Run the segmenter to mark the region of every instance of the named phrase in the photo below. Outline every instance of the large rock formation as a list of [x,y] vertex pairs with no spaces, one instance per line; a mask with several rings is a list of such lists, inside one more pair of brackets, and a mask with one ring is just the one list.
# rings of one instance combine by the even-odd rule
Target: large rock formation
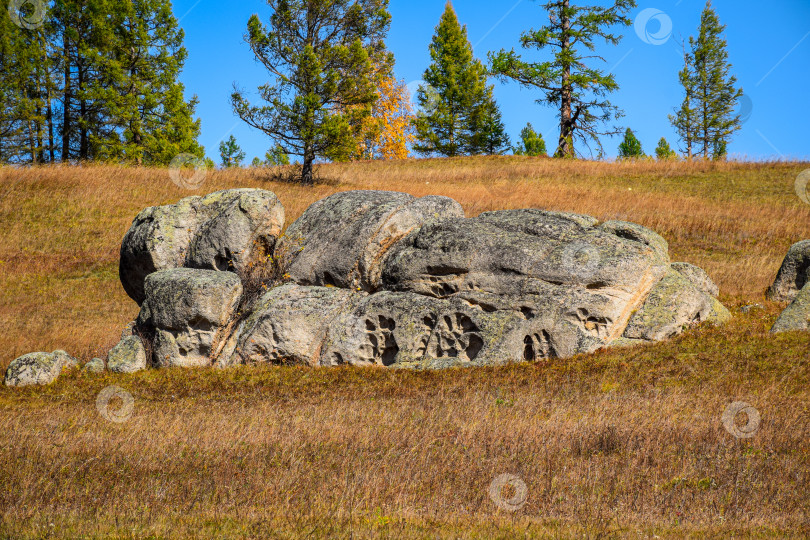
[[333,321],[340,316],[352,311],[365,294],[350,290],[330,287],[315,287],[286,284],[270,290],[262,296],[233,336],[231,345],[219,361],[220,366],[236,364],[264,363],[293,364],[315,366],[320,364],[323,346]]
[[[727,321],[731,316],[728,310],[714,298],[696,286],[694,282],[676,270],[677,266],[673,265],[667,273],[654,287],[641,308],[633,314],[623,335],[624,338],[647,341],[658,341],[680,334],[686,326],[707,322],[720,323]],[[701,277],[698,283],[705,284],[705,279]]]
[[154,334],[152,363],[159,366],[186,366],[267,363],[327,366],[346,364],[428,368],[492,364],[567,357],[609,345],[653,341],[676,335],[694,323],[723,321],[730,316],[714,297],[718,289],[701,269],[685,263],[670,264],[666,241],[649,229],[619,220],[602,223],[588,216],[532,209],[485,213],[475,218],[465,218],[458,203],[443,197],[415,198],[406,194],[375,191],[339,193],[313,204],[286,232],[277,244],[273,258],[283,264],[284,283],[274,283],[250,306],[243,302],[243,313],[236,313],[241,287],[233,273],[186,269],[157,272],[146,278],[145,301],[137,324],[145,335]]
[[122,242],[119,269],[122,284],[128,295],[140,305],[145,300],[144,283],[146,276],[160,270],[183,267],[218,270],[244,270],[249,264],[260,262],[273,251],[277,238],[284,225],[284,208],[272,192],[255,189],[237,189],[217,192],[204,197],[189,197],[173,205],[146,208],[137,216]]
[[600,225],[591,217],[537,210],[510,210],[486,213],[473,219],[457,218],[431,222],[399,244],[389,259],[383,273],[384,288],[443,298],[457,297],[486,308],[521,312],[530,319],[540,314],[577,325],[597,339],[607,341],[621,336],[633,311],[641,306],[650,290],[665,274],[669,265],[666,242],[653,232],[630,223],[610,222]]
[[[142,307],[137,321],[127,329],[106,363],[111,371],[133,371],[144,367],[230,365],[264,363],[316,366],[359,365],[424,368],[499,364],[568,357],[606,347],[667,339],[694,324],[727,320],[729,313],[716,299],[717,287],[701,269],[685,263],[670,263],[666,241],[648,228],[622,221],[601,222],[589,216],[533,209],[490,212],[467,219],[458,203],[445,197],[415,198],[407,194],[378,191],[342,192],[315,203],[276,241],[283,224],[284,212],[274,194],[258,190],[231,190],[183,200],[174,205],[151,208],[141,212],[123,241],[120,274],[125,289]],[[259,276],[284,276],[258,284]],[[800,263],[793,265],[799,275],[807,270]]]

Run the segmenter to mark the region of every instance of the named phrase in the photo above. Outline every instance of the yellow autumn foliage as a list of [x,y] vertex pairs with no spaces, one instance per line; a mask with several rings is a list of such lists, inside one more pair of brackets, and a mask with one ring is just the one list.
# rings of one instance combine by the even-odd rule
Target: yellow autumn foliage
[[374,104],[370,115],[366,116],[355,130],[356,148],[349,159],[405,159],[409,157],[409,146],[415,138],[412,126],[413,113],[410,101],[410,96],[404,81],[399,81],[392,75],[383,75],[378,82],[378,99]]

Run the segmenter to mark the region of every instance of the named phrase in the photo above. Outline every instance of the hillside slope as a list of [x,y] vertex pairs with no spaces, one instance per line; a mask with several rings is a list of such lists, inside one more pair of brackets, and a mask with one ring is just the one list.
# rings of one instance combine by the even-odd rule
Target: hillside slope
[[[763,298],[790,244],[810,236],[810,207],[795,196],[794,179],[810,164],[658,163],[591,163],[508,157],[323,165],[324,182],[310,188],[269,181],[270,170],[211,171],[198,191],[176,187],[166,170],[110,167],[0,168],[0,321],[3,325],[1,368],[20,353],[60,348],[86,359],[106,353],[138,310],[117,281],[119,242],[139,209],[225,188],[260,187],[279,194],[291,223],[309,204],[334,192],[351,189],[383,189],[450,196],[461,203],[469,217],[488,210],[536,207],[639,222],[668,239],[673,259],[704,267],[722,289],[720,298],[736,317],[727,327],[697,329],[666,343],[539,364],[433,373],[363,369],[240,368],[231,370],[151,371],[129,376],[65,376],[50,388],[0,389],[0,537],[302,537],[433,537],[466,538],[652,536],[762,537],[807,536],[810,526],[810,336],[798,333],[770,336],[768,330],[783,306]],[[98,392],[114,384],[134,396],[133,416],[124,423],[108,422],[97,411]],[[514,474],[526,482],[526,502],[514,513],[493,503],[489,486],[502,473]],[[751,438],[737,438],[722,422],[730,403],[749,402],[761,416]],[[738,307],[756,303],[763,307],[742,313]]]

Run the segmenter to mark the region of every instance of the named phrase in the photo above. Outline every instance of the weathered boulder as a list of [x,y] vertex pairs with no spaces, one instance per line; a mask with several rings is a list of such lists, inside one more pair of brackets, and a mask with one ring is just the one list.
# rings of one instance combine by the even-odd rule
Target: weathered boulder
[[810,270],[810,240],[803,240],[791,246],[780,268],[775,281],[768,292],[769,299],[782,302],[794,300],[808,281]]
[[132,373],[143,370],[147,368],[147,357],[146,350],[142,341],[138,336],[130,335],[123,338],[114,348],[109,351],[107,361],[107,366],[110,372],[117,373]]
[[639,308],[652,288],[667,272],[669,264],[665,241],[654,232],[639,226],[622,222],[608,222],[601,225],[593,218],[580,215],[528,209],[484,213],[473,219],[453,218],[430,222],[394,247],[383,269],[383,288],[395,291],[409,291],[437,298],[486,296],[501,310],[505,303],[542,314],[552,314],[555,320],[567,320],[606,343],[621,336],[633,311]]
[[719,324],[728,320],[731,316],[727,309],[714,298],[699,289],[688,279],[672,268],[651,291],[644,304],[631,318],[623,335],[624,338],[651,341],[657,341],[675,336],[691,325],[707,322]]
[[259,299],[249,315],[234,334],[235,353],[224,355],[218,365],[262,363],[293,364],[315,366],[319,364],[322,347],[335,318],[342,313],[350,312],[366,294],[332,287],[316,287],[287,284],[270,290]]
[[210,365],[223,333],[235,314],[242,292],[242,287],[239,277],[233,273],[207,270],[179,268],[152,273],[145,279],[145,299],[138,318],[138,326],[152,330],[154,334],[152,361],[159,367],[172,366],[193,367]]
[[719,294],[719,288],[704,270],[691,264],[683,262],[672,263],[671,268],[676,271],[688,280],[701,291],[708,295],[716,298]]
[[20,387],[34,385],[47,385],[56,380],[64,370],[78,367],[78,361],[62,350],[57,350],[52,353],[40,352],[30,353],[14,359],[10,364],[5,374],[4,383],[8,386]]
[[810,331],[810,283],[807,283],[792,302],[781,314],[774,325],[771,330],[772,333],[777,333],[789,331]]
[[106,369],[105,361],[101,358],[93,358],[82,367],[82,372],[87,373],[103,373]]
[[383,191],[350,191],[336,194],[314,203],[288,229],[279,241],[276,257],[285,261],[286,271],[294,282],[304,285],[331,286],[372,292],[378,289],[383,262],[390,249],[401,239],[430,220],[445,217],[463,217],[463,210],[457,202],[446,197],[430,196],[417,199],[409,194]]
[[127,294],[140,305],[145,300],[144,283],[146,276],[159,270],[186,267],[220,270],[239,270],[271,253],[284,224],[284,208],[273,192],[255,189],[235,189],[216,192],[204,197],[190,197],[171,205],[147,208],[138,214],[122,242],[119,267],[120,279]]

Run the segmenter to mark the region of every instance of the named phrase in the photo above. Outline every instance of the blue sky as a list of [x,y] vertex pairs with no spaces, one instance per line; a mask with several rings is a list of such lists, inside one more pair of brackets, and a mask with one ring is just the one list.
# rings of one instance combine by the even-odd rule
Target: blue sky
[[[810,159],[810,0],[714,0],[713,4],[726,30],[730,60],[746,97],[743,103],[747,119],[728,149],[731,155],[754,160],[781,158]],[[249,16],[256,12],[266,21],[270,10],[264,0],[241,0],[227,3],[211,0],[174,0],[174,11],[186,33],[186,45],[189,55],[182,78],[188,95],[197,94],[201,102],[197,112],[202,121],[202,141],[209,156],[218,160],[218,143],[232,133],[251,159],[262,155],[272,144],[264,134],[248,127],[233,115],[227,100],[234,82],[250,92],[267,80],[267,73],[255,61],[243,37]],[[619,123],[635,130],[647,153],[651,153],[662,135],[674,146],[678,140],[667,117],[683,98],[676,74],[681,67],[680,39],[696,34],[704,0],[640,0],[630,16],[639,23],[622,31],[625,37],[618,46],[600,46],[597,51],[605,58],[604,68],[614,72],[621,89],[610,98],[627,114]],[[545,24],[547,17],[536,0],[454,0],[454,5],[461,22],[466,25],[476,56],[485,60],[487,51],[519,47],[520,32]],[[445,0],[391,0],[392,25],[387,46],[396,54],[396,76],[415,87],[429,62],[428,46],[445,5]],[[539,96],[514,84],[496,84],[495,94],[513,143],[527,121],[543,134],[552,152],[559,132],[553,109],[534,103]],[[615,156],[620,139],[603,138],[607,156]],[[588,3],[607,4],[600,0],[582,0]]]

